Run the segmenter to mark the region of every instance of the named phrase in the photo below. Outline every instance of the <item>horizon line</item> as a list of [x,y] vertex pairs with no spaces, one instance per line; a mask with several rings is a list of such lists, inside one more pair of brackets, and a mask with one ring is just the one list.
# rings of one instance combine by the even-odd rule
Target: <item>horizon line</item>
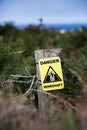
[[[41,23],[37,22],[39,23],[35,22],[23,23],[19,23],[12,21],[6,21],[4,22],[0,22],[0,25],[5,25],[7,23],[12,23],[14,25],[39,25]],[[59,24],[87,24],[87,22],[59,22],[61,23],[55,22],[51,22],[53,23],[48,22],[44,23],[44,22],[41,24],[45,25],[50,24],[48,25],[52,24],[50,25]]]

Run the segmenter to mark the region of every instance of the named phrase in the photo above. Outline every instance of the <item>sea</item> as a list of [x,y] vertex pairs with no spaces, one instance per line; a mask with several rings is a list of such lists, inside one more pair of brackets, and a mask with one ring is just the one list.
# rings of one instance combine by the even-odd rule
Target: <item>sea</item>
[[[77,24],[73,23],[75,24],[71,23],[73,24],[43,24],[43,27],[47,29],[54,29],[55,31],[62,30],[68,31],[76,29],[87,28],[87,23],[75,23]],[[34,25],[34,26],[38,24],[18,24],[14,25],[17,26],[15,27],[21,30],[25,29],[26,28],[30,25]]]

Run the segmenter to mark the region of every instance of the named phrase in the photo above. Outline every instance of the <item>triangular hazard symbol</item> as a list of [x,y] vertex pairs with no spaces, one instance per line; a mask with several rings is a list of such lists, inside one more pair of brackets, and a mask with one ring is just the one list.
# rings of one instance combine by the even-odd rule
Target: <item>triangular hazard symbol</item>
[[43,83],[55,82],[62,81],[61,79],[51,66],[49,66],[48,70],[44,79]]

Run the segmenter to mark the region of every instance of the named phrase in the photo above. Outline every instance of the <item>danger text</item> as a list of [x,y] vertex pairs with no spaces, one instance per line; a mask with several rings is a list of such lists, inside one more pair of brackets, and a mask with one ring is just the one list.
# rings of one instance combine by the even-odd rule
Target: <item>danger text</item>
[[59,59],[54,59],[52,60],[40,61],[40,65],[49,64],[55,63],[59,62]]

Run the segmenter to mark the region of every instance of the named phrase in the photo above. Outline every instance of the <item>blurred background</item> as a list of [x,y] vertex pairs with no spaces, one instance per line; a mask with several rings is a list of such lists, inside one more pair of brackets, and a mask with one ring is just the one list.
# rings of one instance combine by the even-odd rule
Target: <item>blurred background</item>
[[[86,123],[87,118],[86,113],[87,103],[86,98],[87,100],[87,6],[87,1],[85,0],[36,0],[38,1],[32,0],[33,1],[27,0],[0,0],[0,109],[1,113],[0,118],[0,130],[15,130],[19,129],[23,130],[36,129],[45,129],[76,130],[81,129],[79,130],[87,129]],[[50,49],[54,49],[56,48],[63,48],[64,52],[63,57],[64,55],[63,75],[64,77],[65,87],[62,93],[64,100],[67,100],[68,104],[66,105],[64,104],[62,108],[57,108],[63,112],[64,112],[62,120],[60,119],[61,115],[54,121],[52,121],[52,125],[48,125],[51,123],[43,122],[39,119],[38,115],[38,106],[37,93],[33,91],[27,96],[23,96],[31,85],[32,77],[36,75],[36,71],[34,51],[37,50]],[[33,88],[37,89],[36,79],[33,84]],[[78,114],[78,111],[82,111],[85,114]],[[63,108],[67,108],[67,112],[65,112]],[[78,109],[83,106],[85,106],[80,110]],[[26,77],[30,75],[30,79]],[[77,115],[74,118],[73,115]],[[79,104],[80,107],[77,107]],[[34,126],[38,126],[37,128]]]
[[[83,26],[87,26],[87,8],[86,10],[87,1],[85,0],[64,0],[56,0],[52,1],[48,0],[40,0],[36,1],[32,0],[33,1],[25,0],[14,0],[16,1],[8,0],[0,0],[0,22],[1,24],[5,24],[7,22],[12,22],[19,28],[23,28],[30,24],[38,24],[38,20],[42,20],[42,21],[45,25],[45,27],[55,27],[55,29],[70,29],[79,28]],[[72,26],[74,27],[69,27]],[[65,27],[66,26],[68,27]]]

